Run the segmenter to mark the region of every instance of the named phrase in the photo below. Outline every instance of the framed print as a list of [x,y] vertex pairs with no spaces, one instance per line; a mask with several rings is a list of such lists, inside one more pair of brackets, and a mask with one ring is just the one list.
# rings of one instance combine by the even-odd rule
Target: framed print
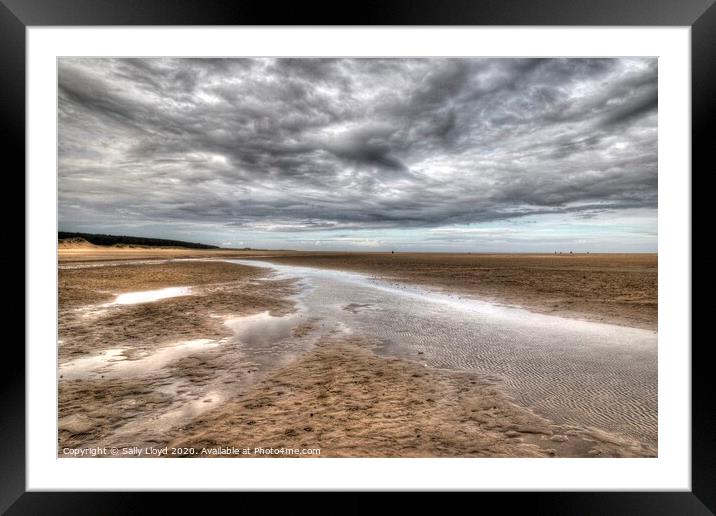
[[715,9],[711,2],[595,4],[555,1],[499,4],[381,2],[349,18],[315,4],[293,13],[267,4],[147,1],[140,10],[115,2],[2,0],[3,119],[10,151],[26,171],[26,348],[5,366],[2,506],[10,514],[49,512],[123,513],[136,506],[140,491],[475,491],[531,504],[554,513],[712,514],[716,506],[706,350],[691,340],[692,170],[706,167],[706,134],[712,124]]

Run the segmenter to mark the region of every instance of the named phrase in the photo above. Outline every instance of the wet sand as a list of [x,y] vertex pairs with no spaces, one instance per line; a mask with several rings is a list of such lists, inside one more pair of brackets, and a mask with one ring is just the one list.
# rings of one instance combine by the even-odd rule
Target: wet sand
[[[237,316],[279,318],[295,309],[289,297],[296,290],[291,281],[269,279],[266,272],[260,269],[221,262],[196,261],[114,265],[59,269],[59,372],[59,448],[105,446],[117,439],[130,445],[151,444],[152,434],[165,432],[178,422],[185,422],[258,379],[257,364],[230,339],[234,334],[231,324]],[[130,304],[115,304],[110,302],[129,292],[178,286],[189,287],[189,294]]]
[[[222,447],[321,448],[321,456],[511,456],[528,457],[655,456],[655,449],[624,437],[574,425],[558,425],[517,405],[487,376],[426,367],[415,361],[376,354],[377,343],[365,338],[322,331],[320,321],[296,315],[294,282],[272,278],[265,270],[220,262],[167,262],[84,267],[89,264],[63,262],[59,274],[60,318],[59,449],[98,446],[166,446],[196,449]],[[187,286],[191,293],[144,303],[111,305],[123,293]],[[248,332],[255,322],[259,331]]]
[[[154,348],[178,341],[202,338],[221,338],[232,334],[222,322],[223,318],[241,314],[259,313],[267,310],[277,315],[293,310],[293,303],[285,298],[293,291],[290,281],[263,281],[268,273],[260,269],[217,261],[213,262],[169,262],[142,264],[124,264],[108,266],[65,269],[61,267],[58,273],[60,361],[98,351],[106,347],[129,347],[128,353]],[[111,305],[118,297],[131,292],[153,290],[173,287],[191,287],[191,295],[172,297],[150,303]]]
[[230,446],[238,448],[308,449],[320,448],[322,457],[629,457],[653,456],[654,450],[629,440],[597,431],[566,425],[557,425],[514,404],[489,381],[474,375],[425,368],[415,362],[379,356],[373,353],[371,343],[359,338],[338,338],[326,337],[301,359],[278,371],[245,394],[203,415],[173,435],[167,446],[199,450]]
[[253,260],[236,260],[235,263],[265,266],[280,276],[298,278],[299,285],[305,285],[298,299],[301,311],[319,319],[327,327],[381,342],[378,352],[387,356],[418,360],[428,367],[478,373],[499,379],[501,389],[514,397],[518,403],[558,422],[597,427],[629,436],[657,446],[657,335],[655,331],[552,316],[477,300],[454,294],[444,294],[423,287],[391,284],[362,274],[321,268],[299,267]]
[[59,249],[59,262],[67,264],[77,261],[90,262],[179,258],[264,258],[277,263],[363,272],[396,283],[415,284],[525,308],[542,313],[655,330],[658,322],[658,258],[655,254],[463,254],[399,253],[346,253],[244,250],[199,250],[181,249],[73,247]]
[[370,274],[389,281],[427,286],[506,304],[521,306],[542,313],[656,330],[658,317],[658,260],[656,254],[539,254],[535,255],[519,254],[499,255],[479,254],[377,253],[322,253],[283,255],[266,258],[276,263],[354,271]]

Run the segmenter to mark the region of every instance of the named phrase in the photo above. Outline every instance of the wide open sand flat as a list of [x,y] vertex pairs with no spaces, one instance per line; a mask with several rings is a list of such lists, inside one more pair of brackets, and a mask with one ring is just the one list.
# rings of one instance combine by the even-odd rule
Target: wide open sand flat
[[[145,376],[72,379],[60,379],[60,448],[118,443],[123,445],[242,446],[296,446],[321,447],[322,456],[654,456],[655,450],[614,436],[583,428],[556,425],[516,405],[485,379],[472,375],[427,369],[410,361],[375,356],[370,341],[334,336],[321,339],[314,350],[259,377],[253,363],[243,361],[233,348],[219,346],[187,356]],[[262,313],[286,314],[294,308],[288,296],[295,291],[291,282],[269,280],[261,270],[216,261],[130,264],[60,270],[60,362],[91,356],[109,348],[129,348],[123,352],[127,360],[142,359],[146,354],[189,339],[222,339],[231,333],[221,316]],[[108,313],[92,309],[113,299],[118,293],[190,285],[194,294],[140,305],[126,305]],[[316,329],[308,322],[294,327],[293,335],[309,338]],[[158,427],[151,418],[166,412],[169,426]],[[217,395],[216,385],[228,387]]]
[[199,250],[168,248],[76,248],[59,248],[59,261],[66,264],[77,261],[145,260],[179,258],[259,258],[287,264],[362,272],[395,282],[410,283],[526,308],[543,313],[656,330],[658,318],[658,258],[656,254],[466,254],[410,253],[315,253],[288,251],[232,250]]
[[374,275],[391,281],[415,284],[507,304],[518,305],[537,312],[648,329],[656,329],[658,317],[658,259],[656,254],[608,254],[550,255],[501,254],[356,253],[323,253],[319,254],[288,254],[266,258],[277,263],[355,271]]

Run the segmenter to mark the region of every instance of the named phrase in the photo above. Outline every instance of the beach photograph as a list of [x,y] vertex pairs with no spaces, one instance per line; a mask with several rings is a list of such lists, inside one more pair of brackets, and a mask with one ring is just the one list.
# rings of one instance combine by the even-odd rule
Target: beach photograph
[[650,57],[592,58],[265,58],[63,57],[57,59],[58,204],[57,251],[57,458],[658,458],[658,155],[657,151],[658,59]]

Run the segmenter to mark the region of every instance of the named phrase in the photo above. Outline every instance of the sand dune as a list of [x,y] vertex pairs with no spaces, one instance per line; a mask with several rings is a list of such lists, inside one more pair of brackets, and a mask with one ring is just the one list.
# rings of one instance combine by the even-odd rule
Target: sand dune
[[58,242],[58,249],[63,250],[73,249],[80,250],[84,249],[89,251],[95,249],[99,247],[89,242],[83,238],[77,237],[61,239]]

